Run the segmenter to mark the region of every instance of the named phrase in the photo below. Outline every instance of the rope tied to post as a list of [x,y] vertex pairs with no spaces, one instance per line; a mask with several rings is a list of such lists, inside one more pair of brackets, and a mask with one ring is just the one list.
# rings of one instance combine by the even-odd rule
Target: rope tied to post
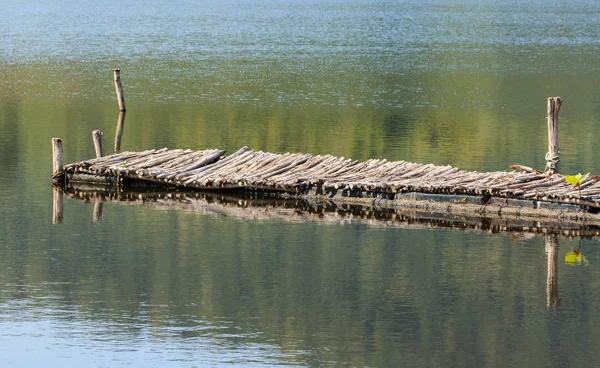
[[551,152],[546,152],[545,158],[546,162],[546,164],[544,172],[547,173],[553,174],[556,170],[560,161],[560,151],[558,151],[556,155]]

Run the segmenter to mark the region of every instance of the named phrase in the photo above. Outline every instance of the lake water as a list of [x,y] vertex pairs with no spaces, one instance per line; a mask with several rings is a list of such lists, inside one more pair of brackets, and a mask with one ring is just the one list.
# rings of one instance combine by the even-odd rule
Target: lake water
[[[231,152],[246,144],[256,150],[306,152],[366,159],[373,157],[452,165],[471,170],[502,170],[514,162],[542,169],[546,147],[546,97],[561,96],[564,100],[560,115],[561,168],[565,173],[600,172],[596,133],[600,125],[600,3],[595,0],[555,1],[389,1],[385,0],[265,1],[29,1],[4,3],[0,18],[0,166],[1,177],[0,218],[0,365],[10,367],[82,366],[91,367],[311,366],[432,367],[581,367],[599,366],[600,326],[600,252],[596,239],[558,238],[557,293],[548,307],[546,238],[406,226],[379,226],[377,221],[327,221],[313,217],[296,221],[167,210],[105,202],[101,221],[94,221],[94,205],[65,197],[63,224],[52,224],[51,137],[63,137],[66,163],[93,157],[92,130],[103,129],[106,144],[111,148],[118,114],[111,69],[119,66],[127,103],[123,149],[178,148],[224,148]],[[588,261],[578,265],[564,263],[566,254],[578,246]]]

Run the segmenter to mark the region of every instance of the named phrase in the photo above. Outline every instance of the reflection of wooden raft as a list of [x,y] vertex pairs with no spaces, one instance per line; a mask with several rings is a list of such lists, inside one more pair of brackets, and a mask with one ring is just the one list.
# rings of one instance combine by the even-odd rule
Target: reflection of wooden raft
[[[273,220],[298,223],[311,222],[334,224],[362,224],[370,227],[423,229],[442,228],[494,233],[511,232],[511,239],[519,240],[541,235],[557,235],[563,237],[582,237],[600,239],[600,228],[591,226],[581,226],[581,224],[547,220],[542,223],[523,216],[518,218],[503,218],[499,217],[487,218],[479,216],[457,216],[451,213],[438,213],[412,208],[380,208],[369,205],[338,204],[335,200],[314,201],[310,199],[290,198],[286,199],[280,198],[274,193],[259,194],[247,192],[238,193],[216,192],[186,192],[154,191],[149,188],[129,188],[126,192],[115,186],[102,189],[95,188],[79,189],[71,187],[66,189],[66,195],[81,202],[94,204],[94,219],[97,221],[102,219],[102,203],[109,202],[140,206],[157,210],[179,211],[209,216],[224,216],[244,221],[269,221]],[[61,189],[55,188],[55,192],[63,193]]]
[[204,150],[198,151],[175,149],[150,150],[142,152],[125,152],[67,165],[53,176],[55,182],[71,186],[97,184],[118,186],[123,188],[133,185],[150,185],[167,189],[229,190],[270,191],[281,197],[326,198],[343,203],[371,204],[381,207],[415,207],[437,212],[449,212],[457,214],[488,214],[510,216],[550,217],[563,220],[600,222],[600,215],[596,214],[600,206],[600,183],[597,178],[591,178],[577,188],[565,182],[565,177],[559,174],[547,175],[535,172],[490,172],[484,173],[465,171],[449,166],[373,159],[362,162],[327,155],[295,154],[279,154],[256,151],[244,147],[227,157],[224,150]]

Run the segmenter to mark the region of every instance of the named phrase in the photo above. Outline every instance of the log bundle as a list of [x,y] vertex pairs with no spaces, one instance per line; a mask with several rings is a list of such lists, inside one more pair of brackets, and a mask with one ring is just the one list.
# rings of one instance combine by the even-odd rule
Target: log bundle
[[[327,155],[315,155],[300,153],[288,153],[280,154],[251,150],[247,146],[230,155],[226,155],[224,150],[215,149],[198,151],[166,148],[139,152],[124,152],[66,165],[61,174],[70,182],[86,183],[107,182],[122,185],[134,182],[151,184],[158,187],[209,190],[238,189],[253,191],[274,191],[286,196],[304,197],[313,194],[325,194],[349,197],[397,199],[404,193],[422,193],[480,197],[484,206],[490,197],[576,205],[594,213],[600,206],[600,183],[597,177],[591,177],[578,187],[566,183],[565,176],[558,174],[549,175],[539,172],[506,171],[488,172],[464,171],[454,167],[381,159],[360,161]],[[461,198],[453,200],[459,204]]]

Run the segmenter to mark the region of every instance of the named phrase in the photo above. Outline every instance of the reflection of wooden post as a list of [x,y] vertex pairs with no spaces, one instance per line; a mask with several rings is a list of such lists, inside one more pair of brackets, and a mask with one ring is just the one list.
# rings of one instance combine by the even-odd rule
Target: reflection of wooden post
[[98,195],[95,199],[94,207],[93,212],[93,221],[96,222],[101,222],[103,217],[102,206],[103,208],[103,203],[100,197]]
[[63,219],[63,191],[58,188],[54,187],[53,190],[53,212],[52,223],[55,224],[61,224]]
[[559,172],[559,158],[560,154],[558,140],[558,117],[560,108],[563,100],[559,97],[550,97],[547,101],[547,114],[548,136],[548,151],[546,154],[546,165],[544,173],[547,174],[553,174]]
[[114,152],[117,153],[121,150],[121,144],[124,127],[125,117],[125,111],[120,111],[117,123],[115,138]]
[[558,272],[558,239],[556,235],[547,235],[545,248],[547,256],[547,308],[559,306],[559,298],[557,274]]
[[63,155],[62,140],[59,138],[52,138],[53,158],[53,175],[63,170]]
[[102,132],[99,130],[94,130],[92,133],[94,144],[95,149],[96,157],[97,158],[103,157],[104,153],[103,154],[102,137]]
[[114,76],[114,80],[117,97],[117,99],[120,111],[126,111],[125,102],[123,95],[123,91],[120,78],[120,70],[119,68],[115,68],[114,70],[113,68]]

